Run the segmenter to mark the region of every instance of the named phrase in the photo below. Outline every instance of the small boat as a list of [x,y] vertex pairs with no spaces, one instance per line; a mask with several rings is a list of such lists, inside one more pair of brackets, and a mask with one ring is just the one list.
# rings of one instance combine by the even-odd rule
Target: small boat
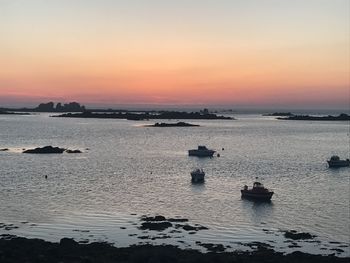
[[241,197],[243,198],[259,200],[264,201],[269,201],[272,197],[274,193],[274,192],[269,190],[263,186],[263,184],[257,181],[255,181],[251,189],[248,189],[248,187],[246,184],[244,187],[241,191]]
[[339,156],[334,155],[334,156],[331,157],[329,161],[328,159],[327,162],[330,168],[343,167],[350,166],[350,160],[348,159],[344,160],[340,160]]
[[201,169],[195,169],[197,170],[193,170],[191,173],[192,182],[203,182],[204,180],[205,172]]
[[194,149],[187,151],[189,152],[189,156],[206,157],[212,157],[215,152],[215,150],[208,149],[206,146],[198,146],[198,149]]

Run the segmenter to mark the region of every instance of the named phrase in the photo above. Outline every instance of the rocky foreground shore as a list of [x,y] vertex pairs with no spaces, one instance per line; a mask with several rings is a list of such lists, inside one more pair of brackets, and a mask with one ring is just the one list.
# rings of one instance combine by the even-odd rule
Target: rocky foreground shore
[[298,263],[329,262],[335,263],[340,262],[349,262],[349,258],[340,258],[333,255],[326,256],[318,255],[313,255],[296,251],[290,254],[285,255],[263,246],[258,248],[252,252],[227,252],[221,253],[213,252],[205,253],[195,250],[184,250],[175,246],[167,245],[162,246],[146,245],[137,245],[124,248],[118,248],[106,243],[101,243],[79,244],[72,239],[64,238],[58,243],[53,243],[38,239],[30,239],[12,236],[11,235],[0,238],[0,262],[4,263],[25,262],[30,263],[34,262],[67,263],[83,263],[102,262],[106,263],[113,262],[122,262],[126,263],[131,262],[147,262],[151,263],[184,262],[188,263],[195,262],[239,262],[260,263],[267,262],[271,263],[278,262]]

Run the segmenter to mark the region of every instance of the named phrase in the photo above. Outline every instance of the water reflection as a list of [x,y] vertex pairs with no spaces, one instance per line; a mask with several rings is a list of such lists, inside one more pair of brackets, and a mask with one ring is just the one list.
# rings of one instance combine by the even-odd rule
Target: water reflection
[[274,205],[272,201],[271,200],[267,201],[253,200],[241,199],[241,204],[242,210],[246,212],[246,215],[250,217],[251,220],[255,223],[259,223],[263,220],[264,220],[273,215],[274,209]]
[[190,186],[192,191],[196,193],[200,193],[206,190],[205,181],[206,180],[199,182],[195,182],[190,180]]

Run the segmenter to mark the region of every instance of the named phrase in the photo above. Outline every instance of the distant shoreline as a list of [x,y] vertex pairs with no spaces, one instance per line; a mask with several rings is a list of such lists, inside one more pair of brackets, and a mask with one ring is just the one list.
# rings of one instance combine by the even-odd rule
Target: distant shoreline
[[224,252],[221,250],[205,253],[192,249],[181,249],[173,245],[160,245],[142,244],[119,248],[104,242],[95,242],[88,244],[81,244],[69,238],[62,238],[59,243],[54,243],[38,239],[31,239],[9,235],[2,235],[0,242],[0,246],[1,250],[0,259],[4,262],[10,263],[15,262],[26,262],[30,263],[39,262],[69,262],[122,262],[126,263],[139,262],[209,262],[249,262],[254,263],[261,262],[265,259],[272,263],[286,262],[293,263],[308,262],[341,263],[349,262],[349,258],[341,258],[334,255],[316,255],[295,251],[289,254],[283,254],[261,244],[253,251],[244,251]]
[[72,118],[89,118],[112,119],[123,119],[139,121],[139,120],[160,119],[179,119],[177,120],[184,119],[195,119],[216,120],[234,120],[234,118],[232,117],[219,116],[215,114],[210,113],[194,112],[190,112],[168,111],[151,113],[147,112],[134,113],[126,112],[101,113],[98,113],[87,111],[81,113],[69,113],[58,115],[51,116],[51,117]]
[[0,115],[31,115],[30,113],[22,112],[12,112],[0,110]]
[[285,118],[281,117],[277,118],[279,120],[299,120],[322,121],[350,121],[350,115],[348,115],[343,113],[338,116],[330,116],[332,115],[324,116],[319,116],[301,115],[293,115]]
[[290,112],[273,112],[275,113],[262,114],[262,116],[279,116],[277,117],[284,116],[294,116],[294,114]]

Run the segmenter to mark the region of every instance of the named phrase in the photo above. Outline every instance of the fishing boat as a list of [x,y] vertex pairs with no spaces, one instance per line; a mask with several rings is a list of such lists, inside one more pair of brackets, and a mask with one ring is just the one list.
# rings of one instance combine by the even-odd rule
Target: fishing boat
[[202,182],[204,181],[205,173],[202,169],[196,169],[191,172],[191,176],[192,182]]
[[274,192],[269,190],[270,189],[265,188],[263,184],[257,181],[253,183],[253,187],[249,189],[247,185],[245,185],[243,189],[241,191],[241,196],[242,198],[259,200],[266,201],[271,200],[272,196],[273,196]]
[[193,149],[188,151],[189,152],[189,156],[206,157],[212,157],[215,152],[215,150],[208,149],[206,146],[198,146],[198,148],[197,149]]
[[327,162],[330,168],[344,167],[349,166],[350,166],[350,161],[349,159],[343,160],[340,159],[339,156],[334,155],[334,156],[331,157],[329,161],[328,159]]

